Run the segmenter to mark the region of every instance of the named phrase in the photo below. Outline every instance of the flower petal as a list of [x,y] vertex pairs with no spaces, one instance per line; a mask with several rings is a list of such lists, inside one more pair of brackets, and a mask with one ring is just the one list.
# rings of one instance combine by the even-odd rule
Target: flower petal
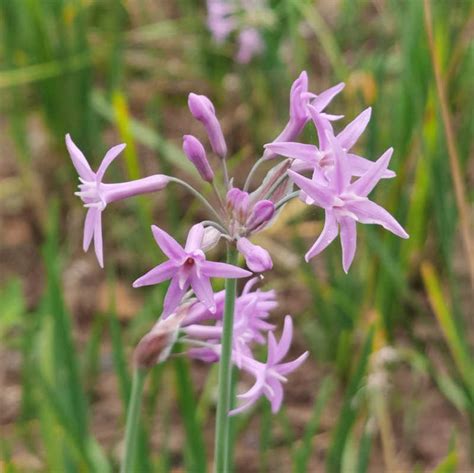
[[349,217],[342,217],[339,219],[340,233],[340,237],[342,250],[343,268],[345,273],[347,273],[352,263],[353,259],[355,255],[356,247],[357,234],[356,229],[356,221]]
[[342,147],[347,151],[352,148],[366,128],[369,122],[371,115],[372,108],[370,106],[362,112],[351,122],[337,135],[337,139]]
[[377,224],[382,226],[396,235],[402,238],[408,238],[409,236],[403,228],[389,212],[377,204],[369,200],[364,201],[354,202],[346,205],[347,210],[353,212],[358,218],[361,223],[372,224]]
[[323,118],[319,112],[311,105],[308,108],[312,120],[315,126],[318,136],[319,150],[323,151],[327,150],[329,146],[329,143],[326,136],[327,131],[334,133],[333,128],[331,124],[327,119]]
[[229,416],[233,416],[240,413],[244,412],[252,407],[252,406],[257,400],[259,396],[253,396],[255,397],[251,398],[236,408],[235,408],[230,411],[229,412]]
[[295,184],[302,190],[310,197],[314,200],[315,204],[323,208],[328,208],[332,207],[333,201],[333,195],[330,189],[315,182],[291,170],[288,170],[288,174]]
[[226,263],[206,261],[202,261],[200,264],[200,268],[202,276],[210,277],[233,278],[242,278],[251,276],[253,274],[251,272],[233,265]]
[[338,193],[342,193],[347,187],[350,183],[351,177],[351,171],[348,163],[346,157],[346,152],[342,148],[337,138],[330,132],[326,130],[326,136],[333,152],[334,158],[333,178],[334,180],[335,188]]
[[297,79],[293,83],[291,87],[290,94],[290,110],[289,110],[291,121],[298,124],[300,128],[306,121],[307,113],[306,109],[307,99],[303,96],[308,90],[308,76],[306,71],[302,71]]
[[97,259],[101,268],[105,267],[104,266],[103,257],[103,248],[102,231],[102,227],[101,218],[102,212],[98,209],[94,221],[95,225],[94,226],[94,246]]
[[209,309],[211,313],[215,313],[216,309],[216,305],[214,299],[214,295],[210,281],[208,277],[199,277],[195,274],[193,274],[190,279],[190,284],[198,299]]
[[271,396],[267,396],[271,404],[271,409],[273,414],[277,413],[280,409],[282,404],[284,392],[281,383],[277,380],[271,380],[267,383],[271,388],[273,392]]
[[83,243],[83,249],[85,252],[88,250],[94,234],[95,222],[97,217],[97,213],[101,211],[95,208],[88,209],[86,214],[84,226]]
[[323,251],[336,237],[338,233],[338,228],[336,220],[334,213],[330,211],[325,211],[325,223],[322,231],[320,235],[316,241],[306,254],[305,257],[306,263],[312,258]]
[[95,175],[90,167],[90,166],[82,152],[75,144],[72,140],[70,134],[66,134],[65,140],[67,148],[74,166],[80,177],[87,181],[94,181]]
[[309,355],[309,352],[305,352],[296,359],[290,362],[280,364],[274,369],[277,369],[278,373],[279,373],[284,376],[290,373],[295,370],[306,360]]
[[338,94],[344,89],[345,85],[344,83],[340,83],[326,90],[320,94],[313,100],[312,104],[319,113],[332,101],[334,97]]
[[344,117],[344,115],[338,115],[330,114],[322,112],[322,113],[319,114],[321,118],[330,121],[335,121],[340,119]]
[[282,360],[287,354],[289,350],[291,343],[293,335],[293,323],[292,319],[290,315],[286,315],[284,321],[284,326],[282,334],[280,339],[278,343],[277,354],[277,361]]
[[170,284],[166,295],[163,304],[163,312],[162,317],[166,318],[175,310],[183,298],[188,288],[186,285],[182,288],[179,287],[179,281],[177,277],[173,277]]
[[[258,364],[257,372],[252,372],[253,375],[256,376],[256,380],[253,386],[246,392],[242,394],[238,394],[237,397],[240,399],[248,399],[257,398],[260,396],[266,380],[265,375],[265,365],[261,363],[257,362]],[[245,365],[244,368],[245,370]]]
[[[367,172],[375,163],[373,161],[351,153],[347,153],[347,159],[353,176],[361,176]],[[396,176],[396,173],[393,171],[388,169],[383,173],[382,178],[392,178]]]
[[172,237],[166,232],[155,225],[152,225],[152,232],[155,240],[158,245],[165,255],[169,258],[176,261],[176,260],[181,261],[186,255],[183,249],[176,240]]
[[204,235],[204,230],[205,232],[204,226],[200,223],[199,223],[192,226],[188,234],[186,245],[184,250],[186,253],[190,253],[195,250],[200,249]]
[[173,277],[177,273],[178,268],[175,262],[170,260],[163,263],[157,266],[149,271],[144,275],[137,279],[133,284],[134,288],[151,285],[158,284]]
[[278,360],[278,343],[277,343],[274,335],[273,332],[269,332],[268,335],[268,339],[267,346],[268,344],[267,359],[267,365],[270,366],[277,364]]
[[115,146],[108,150],[103,159],[98,169],[96,174],[96,178],[97,182],[101,182],[105,172],[114,159],[121,153],[126,146],[126,144],[120,144]]
[[319,153],[319,149],[314,145],[295,142],[276,142],[267,144],[264,147],[277,154],[286,157],[296,159],[315,164],[317,162]]
[[372,191],[387,169],[389,163],[393,152],[393,148],[389,148],[367,171],[364,175],[351,184],[349,190],[359,196],[365,197]]

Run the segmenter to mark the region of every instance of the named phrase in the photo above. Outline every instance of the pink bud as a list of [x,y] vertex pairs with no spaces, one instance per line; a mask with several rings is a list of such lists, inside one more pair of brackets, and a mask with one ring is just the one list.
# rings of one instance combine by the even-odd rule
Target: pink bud
[[209,120],[211,115],[215,115],[215,109],[211,101],[207,97],[203,95],[198,95],[191,92],[188,97],[188,105],[190,110],[192,114],[196,119],[200,121],[204,121]]
[[257,202],[253,208],[250,216],[247,222],[247,229],[250,231],[255,230],[269,221],[273,216],[275,212],[275,207],[272,201],[268,200],[262,200]]
[[192,162],[203,179],[208,182],[212,182],[214,175],[213,171],[211,167],[207,158],[205,150],[203,146],[199,140],[195,137],[191,135],[183,135],[183,150],[187,157]]
[[272,269],[273,265],[272,260],[268,251],[261,247],[252,243],[246,238],[240,238],[237,242],[237,248],[239,252],[243,255],[246,261],[248,268],[254,272],[260,273],[268,270]]
[[227,147],[220,124],[215,114],[215,110],[213,104],[206,96],[190,93],[188,97],[188,106],[193,116],[205,126],[213,151],[222,158],[225,158],[227,151]]
[[219,361],[219,356],[213,349],[209,348],[192,348],[188,351],[188,355],[192,358],[197,359],[206,363],[214,363]]
[[248,192],[243,191],[237,188],[233,188],[228,191],[226,198],[227,202],[227,206],[229,210],[233,211],[237,218],[242,222],[246,221],[248,211],[249,203],[249,196]]

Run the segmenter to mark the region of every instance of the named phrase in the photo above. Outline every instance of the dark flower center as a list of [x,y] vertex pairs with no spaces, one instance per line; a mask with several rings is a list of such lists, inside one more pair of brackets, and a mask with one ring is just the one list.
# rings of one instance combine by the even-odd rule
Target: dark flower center
[[195,262],[193,258],[192,257],[188,257],[185,262],[185,265],[190,266],[194,265]]

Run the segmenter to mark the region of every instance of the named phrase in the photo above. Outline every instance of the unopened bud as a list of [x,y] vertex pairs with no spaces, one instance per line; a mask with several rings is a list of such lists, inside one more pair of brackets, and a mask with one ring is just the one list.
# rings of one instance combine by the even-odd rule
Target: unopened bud
[[229,210],[234,212],[238,218],[243,222],[246,218],[247,213],[249,205],[249,194],[246,192],[234,187],[228,191],[226,198],[227,206]]
[[183,135],[183,150],[187,157],[192,162],[203,179],[208,182],[212,182],[214,177],[214,173],[211,167],[207,158],[205,150],[203,146],[199,140],[195,137],[191,135]]
[[[263,181],[262,185],[258,188],[251,194],[251,198],[253,202],[257,202],[259,200],[265,199],[272,190],[272,199],[275,200],[273,196],[278,189],[274,189],[274,188],[278,181],[283,182],[283,187],[286,187],[285,181],[283,177],[287,172],[291,165],[291,160],[285,160],[270,169]],[[277,187],[281,188],[281,185]]]
[[188,106],[193,116],[205,126],[209,139],[212,148],[215,153],[222,158],[225,158],[227,151],[227,147],[221,126],[215,114],[215,110],[213,104],[206,96],[190,93],[188,97]]
[[190,93],[188,97],[188,105],[191,112],[194,117],[198,120],[202,122],[209,120],[210,116],[215,114],[215,109],[211,101],[206,96]]
[[247,230],[252,231],[257,229],[268,222],[273,216],[275,212],[275,207],[272,201],[268,200],[262,200],[257,202],[253,208],[250,216],[247,222]]
[[220,356],[215,351],[210,348],[202,347],[198,348],[192,348],[188,350],[188,355],[192,358],[202,361],[206,363],[214,363],[220,360]]
[[151,330],[140,341],[134,351],[134,360],[136,367],[144,369],[149,369],[158,363],[165,361],[168,357],[177,338],[179,331],[180,324],[185,316],[184,311],[179,314],[173,314],[166,319],[160,319]]
[[205,230],[201,245],[201,247],[202,251],[206,251],[214,247],[219,241],[222,236],[222,233],[214,227],[210,226],[206,227],[205,226]]
[[261,247],[252,243],[246,238],[240,238],[237,242],[237,248],[239,252],[243,255],[246,261],[248,268],[254,272],[260,273],[268,270],[272,269],[273,265],[272,260],[268,251]]

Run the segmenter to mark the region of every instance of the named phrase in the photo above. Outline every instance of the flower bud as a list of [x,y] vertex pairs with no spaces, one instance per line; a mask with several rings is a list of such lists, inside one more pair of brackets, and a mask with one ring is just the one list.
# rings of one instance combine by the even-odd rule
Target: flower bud
[[192,348],[188,350],[188,355],[192,358],[202,361],[206,363],[214,363],[220,360],[220,356],[212,348]]
[[261,247],[252,243],[246,238],[239,238],[237,242],[237,248],[239,252],[243,255],[246,261],[248,268],[254,272],[260,273],[268,270],[272,269],[273,265],[272,260],[268,251]]
[[166,319],[160,319],[155,325],[139,342],[134,352],[134,362],[137,367],[143,369],[149,369],[157,363],[161,363],[167,359],[176,340],[178,335],[180,324],[185,316],[185,310],[178,314],[173,314]]
[[252,212],[247,222],[247,229],[250,231],[257,229],[268,222],[273,216],[275,212],[275,207],[272,201],[268,200],[261,200],[256,203],[252,210]]
[[226,198],[227,204],[228,209],[234,212],[238,219],[242,221],[242,222],[246,220],[249,204],[249,196],[248,192],[243,191],[240,189],[234,187],[228,191]]
[[219,241],[222,236],[222,233],[214,227],[210,226],[205,227],[204,235],[202,240],[201,247],[202,251],[207,251],[214,247]]
[[193,116],[205,126],[210,142],[212,148],[215,153],[222,158],[225,158],[227,151],[227,147],[220,124],[215,114],[215,110],[213,104],[206,96],[190,93],[188,99],[188,106]]
[[203,146],[199,140],[195,137],[191,135],[183,135],[183,150],[187,157],[192,162],[203,179],[208,182],[212,182],[214,175],[213,171],[211,167],[207,158],[205,150]]
[[193,116],[198,120],[202,122],[210,120],[211,115],[215,115],[215,109],[211,101],[207,97],[203,95],[198,95],[191,92],[188,97],[188,106]]

